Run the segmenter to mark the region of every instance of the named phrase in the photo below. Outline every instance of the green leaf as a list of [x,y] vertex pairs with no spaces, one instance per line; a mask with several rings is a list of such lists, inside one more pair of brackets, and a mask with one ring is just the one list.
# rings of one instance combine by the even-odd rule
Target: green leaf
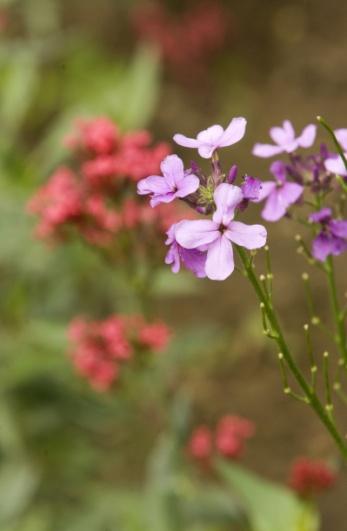
[[8,57],[7,71],[2,81],[0,89],[1,99],[0,114],[3,131],[6,137],[3,140],[7,145],[14,141],[14,137],[22,126],[33,99],[35,91],[38,85],[38,66],[35,54],[29,49],[23,47]]
[[125,76],[123,90],[121,120],[126,128],[142,127],[147,124],[153,113],[158,96],[158,91],[159,85],[158,81],[159,73],[159,56],[156,50],[152,47],[144,46],[139,49],[130,68]]
[[319,527],[319,519],[317,513],[314,508],[304,503],[295,496],[289,489],[271,482],[264,480],[245,470],[240,466],[222,461],[217,461],[216,466],[220,474],[231,487],[238,494],[248,516],[251,526],[252,531],[318,531]]
[[15,463],[8,463],[0,468],[0,528],[2,529],[11,520],[20,516],[30,503],[36,491],[39,479],[35,470],[26,463],[17,462]]

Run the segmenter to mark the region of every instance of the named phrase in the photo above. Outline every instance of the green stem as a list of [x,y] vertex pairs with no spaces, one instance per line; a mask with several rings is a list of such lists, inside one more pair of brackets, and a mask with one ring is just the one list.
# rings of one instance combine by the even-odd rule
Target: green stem
[[334,320],[336,328],[337,341],[343,362],[345,367],[347,367],[347,351],[346,332],[344,322],[344,312],[340,308],[337,292],[333,259],[332,256],[329,256],[326,262],[325,270],[327,275],[329,288]]
[[270,302],[263,290],[253,269],[248,260],[247,254],[242,248],[237,246],[237,250],[245,269],[247,276],[251,283],[257,295],[265,310],[268,320],[276,334],[275,339],[280,350],[293,376],[314,410],[336,443],[343,457],[347,460],[347,446],[333,422],[329,417],[317,396],[310,386],[301,372],[290,352],[285,339],[279,322]]

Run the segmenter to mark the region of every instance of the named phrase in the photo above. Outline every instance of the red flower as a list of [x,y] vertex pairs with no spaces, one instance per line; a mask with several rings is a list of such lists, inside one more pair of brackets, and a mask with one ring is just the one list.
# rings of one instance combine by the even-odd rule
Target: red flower
[[[50,178],[48,182],[38,190],[29,203],[28,210],[39,217],[38,237],[58,241],[77,233],[91,245],[107,247],[115,244],[115,237],[119,231],[133,230],[137,226],[150,224],[154,232],[161,233],[168,229],[164,221],[173,216],[171,207],[166,212],[162,209],[155,212],[149,208],[146,201],[137,196],[135,182],[142,178],[160,172],[160,163],[170,152],[169,146],[165,143],[152,144],[151,135],[146,131],[135,131],[124,134],[120,133],[117,126],[109,118],[102,117],[78,122],[76,133],[67,141],[72,150],[74,171],[64,167],[59,168]],[[143,244],[143,233],[139,241],[132,239],[133,243]]]
[[193,458],[207,460],[212,455],[213,449],[213,445],[212,434],[210,430],[207,426],[201,425],[194,430],[188,443],[188,452]]
[[120,136],[117,126],[109,119],[105,117],[100,117],[89,120],[81,120],[77,121],[77,132],[65,139],[65,143],[69,148],[88,151],[96,155],[106,155],[112,153],[117,146]]
[[243,451],[245,446],[245,440],[253,436],[255,429],[254,424],[248,420],[241,417],[227,415],[220,419],[214,431],[204,425],[200,426],[194,430],[188,444],[188,450],[190,455],[195,458],[202,459],[210,458],[213,454],[219,454],[226,458],[233,459],[239,458]]
[[[154,350],[164,347],[164,329],[169,330],[164,323],[146,323],[142,317],[136,316],[112,315],[103,321],[87,321],[82,318],[77,318],[71,322],[69,329],[69,336],[72,346],[70,354],[76,369],[80,375],[86,378],[94,388],[100,391],[105,391],[111,388],[119,379],[123,365],[130,362],[135,356],[138,343],[136,339],[142,333],[145,328],[157,330],[156,335],[153,331],[149,336],[150,341],[148,345]],[[166,335],[166,344],[169,339]]]
[[154,351],[160,351],[164,350],[167,346],[171,337],[171,333],[169,329],[165,323],[159,321],[151,324],[144,324],[139,331],[139,339],[140,343]]
[[208,62],[209,58],[222,47],[230,30],[230,16],[228,11],[224,8],[223,4],[215,0],[207,0],[189,6],[181,15],[176,17],[160,3],[156,2],[149,6],[142,6],[133,11],[133,23],[135,31],[140,38],[150,41],[157,45],[165,61],[177,71],[189,72],[190,76],[200,72]]
[[222,418],[217,425],[216,436],[216,449],[224,456],[230,458],[235,458],[239,457],[243,450],[245,440],[253,436],[255,429],[254,425],[246,419],[240,417],[228,415]]
[[290,487],[300,495],[306,497],[319,493],[331,487],[335,484],[337,478],[336,473],[324,462],[303,457],[297,459],[293,464],[290,471],[288,484],[289,483]]

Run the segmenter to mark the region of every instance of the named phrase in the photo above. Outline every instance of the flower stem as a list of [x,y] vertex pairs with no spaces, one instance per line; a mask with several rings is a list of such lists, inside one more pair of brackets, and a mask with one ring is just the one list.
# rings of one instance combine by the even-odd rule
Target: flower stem
[[332,256],[329,256],[326,262],[325,269],[327,275],[330,294],[331,302],[335,324],[336,328],[337,342],[345,368],[347,368],[347,352],[346,333],[344,321],[344,312],[340,308],[337,292],[334,265]]
[[275,312],[268,298],[264,292],[245,251],[241,247],[237,246],[237,250],[245,269],[246,274],[252,285],[259,299],[262,304],[268,320],[272,327],[275,333],[274,337],[286,363],[296,381],[306,397],[308,402],[314,410],[334,440],[340,451],[343,457],[347,460],[347,446],[337,429],[334,423],[325,410],[314,390],[312,389],[294,360],[285,339],[280,325]]

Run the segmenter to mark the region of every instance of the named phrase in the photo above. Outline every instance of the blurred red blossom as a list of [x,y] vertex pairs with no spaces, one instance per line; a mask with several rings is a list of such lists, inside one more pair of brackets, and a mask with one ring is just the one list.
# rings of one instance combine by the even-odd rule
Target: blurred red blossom
[[337,477],[336,473],[324,461],[314,460],[304,457],[296,459],[292,465],[289,476],[288,485],[301,496],[308,497],[319,493],[330,488],[335,484]]
[[144,323],[139,330],[139,342],[154,351],[160,351],[164,349],[167,345],[169,341],[170,337],[170,332],[166,324],[162,322],[158,321],[158,322],[147,324],[149,323]]
[[198,426],[192,433],[188,443],[188,453],[194,458],[202,460],[207,460],[216,454],[231,459],[236,459],[240,457],[245,447],[245,441],[253,436],[255,432],[255,427],[252,422],[242,417],[228,415],[221,418],[218,422],[214,431],[204,425]]
[[[103,321],[89,321],[82,318],[77,318],[72,321],[69,328],[69,336],[72,346],[70,354],[77,371],[88,380],[93,387],[100,391],[107,391],[116,383],[120,375],[121,367],[126,363],[133,361],[143,352],[153,351],[154,352],[164,350],[167,346],[172,333],[164,322],[147,323],[142,316],[112,315]],[[145,329],[152,330],[148,337],[142,337]]]
[[[71,152],[71,164],[57,169],[46,183],[36,193],[28,204],[28,210],[39,217],[37,232],[38,237],[54,241],[60,241],[71,236],[72,230],[91,245],[106,247],[116,243],[116,237],[122,232],[141,227],[145,229],[147,239],[152,245],[156,235],[163,236],[168,227],[180,217],[176,205],[164,205],[157,209],[152,209],[143,198],[136,194],[136,182],[143,177],[160,172],[160,162],[171,152],[167,143],[152,144],[151,135],[146,131],[135,131],[122,134],[116,124],[106,117],[101,117],[90,120],[78,120],[75,131],[64,141]],[[146,239],[143,232],[138,234],[138,245],[141,249]]]
[[213,0],[206,0],[199,2],[195,2],[188,6],[180,15],[176,16],[162,3],[154,2],[136,8],[133,12],[133,24],[135,31],[139,38],[152,42],[158,46],[164,60],[175,70],[191,76],[205,67],[210,57],[220,50],[224,44],[228,33],[230,33],[231,19],[230,13],[221,2]]
[[205,425],[201,425],[194,430],[189,441],[188,448],[190,455],[195,458],[204,460],[209,459],[212,454],[213,450],[213,438],[211,430]]
[[218,423],[216,431],[216,436],[215,440],[216,448],[220,454],[226,457],[235,458],[239,457],[244,448],[244,441],[254,435],[255,431],[255,427],[253,423],[246,419],[236,416],[226,415]]

